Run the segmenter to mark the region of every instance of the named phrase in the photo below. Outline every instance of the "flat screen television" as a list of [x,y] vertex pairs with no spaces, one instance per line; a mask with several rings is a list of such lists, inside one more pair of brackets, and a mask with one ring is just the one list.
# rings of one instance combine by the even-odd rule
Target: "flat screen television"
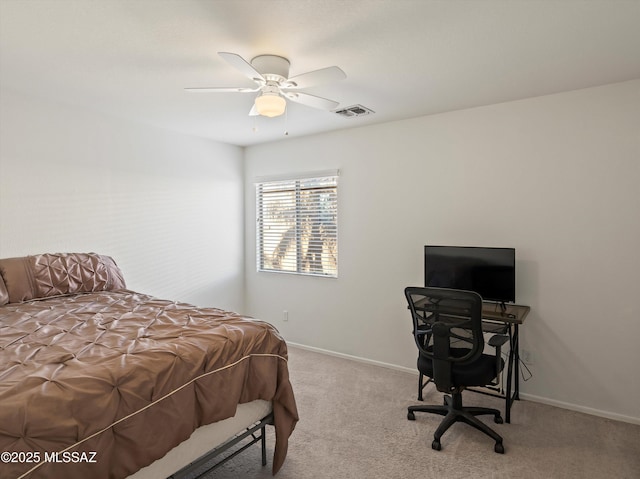
[[483,300],[503,303],[515,302],[515,248],[507,248],[446,246],[432,246],[428,245],[424,247],[425,279],[425,286],[432,287],[439,287],[474,291],[481,295]]

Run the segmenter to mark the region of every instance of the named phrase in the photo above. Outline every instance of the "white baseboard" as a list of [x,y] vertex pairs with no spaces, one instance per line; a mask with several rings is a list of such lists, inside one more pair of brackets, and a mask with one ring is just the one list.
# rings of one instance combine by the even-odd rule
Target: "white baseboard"
[[[596,416],[623,422],[640,425],[640,418],[633,417],[587,407],[565,402],[520,392],[520,398],[526,400],[539,403]],[[351,360],[409,373],[418,376],[418,369],[404,367],[389,363],[369,359],[324,349],[292,342],[287,342],[288,345],[299,348],[319,353]]]
[[378,366],[413,374],[418,377],[418,371],[414,368],[408,368],[392,364],[351,355],[324,349],[287,341],[287,344],[294,347],[332,356],[338,357]]
[[534,402],[545,404],[565,409],[605,418],[628,423],[640,425],[640,418],[623,415],[611,412],[565,402],[547,398],[520,392],[520,398]]

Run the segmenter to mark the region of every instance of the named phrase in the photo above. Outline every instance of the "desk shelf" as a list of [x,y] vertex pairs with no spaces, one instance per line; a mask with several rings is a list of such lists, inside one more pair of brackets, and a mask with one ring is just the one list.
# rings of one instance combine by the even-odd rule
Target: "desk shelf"
[[482,315],[483,319],[499,321],[505,323],[509,323],[522,324],[524,321],[530,310],[530,306],[510,304],[506,305],[506,309],[503,311],[498,303],[493,303],[483,302]]

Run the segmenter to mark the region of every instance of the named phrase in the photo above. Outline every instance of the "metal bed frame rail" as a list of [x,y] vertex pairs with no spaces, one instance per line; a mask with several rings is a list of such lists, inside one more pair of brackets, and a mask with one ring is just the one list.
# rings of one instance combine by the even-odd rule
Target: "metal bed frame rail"
[[[273,425],[273,413],[270,413],[257,423],[250,427],[240,434],[211,450],[181,469],[169,476],[167,479],[183,479],[188,477],[200,477],[216,469],[254,444],[261,442],[262,466],[267,465],[266,448],[266,425]],[[209,466],[210,462],[219,455],[224,453],[249,437],[252,438],[241,447],[219,461]],[[206,466],[208,467],[201,471]]]

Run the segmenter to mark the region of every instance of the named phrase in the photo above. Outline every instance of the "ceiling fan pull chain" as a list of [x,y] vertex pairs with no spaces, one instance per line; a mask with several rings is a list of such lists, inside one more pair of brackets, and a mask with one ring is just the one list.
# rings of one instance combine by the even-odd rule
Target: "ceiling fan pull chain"
[[288,107],[286,107],[285,110],[285,126],[284,135],[287,136],[288,136],[289,132],[288,131]]

